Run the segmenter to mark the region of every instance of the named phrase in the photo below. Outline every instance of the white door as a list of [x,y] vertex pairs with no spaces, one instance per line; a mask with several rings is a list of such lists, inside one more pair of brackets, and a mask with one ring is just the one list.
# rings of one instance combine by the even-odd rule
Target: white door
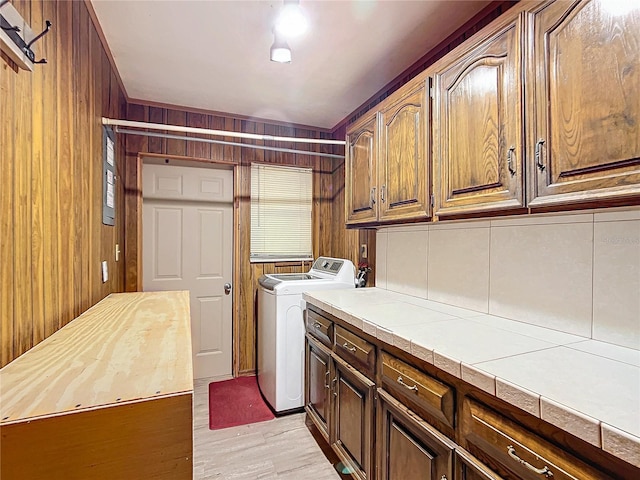
[[232,296],[225,284],[232,283],[233,227],[233,172],[229,170],[148,164],[143,164],[143,287],[144,291],[190,290],[191,322],[194,378],[232,376]]

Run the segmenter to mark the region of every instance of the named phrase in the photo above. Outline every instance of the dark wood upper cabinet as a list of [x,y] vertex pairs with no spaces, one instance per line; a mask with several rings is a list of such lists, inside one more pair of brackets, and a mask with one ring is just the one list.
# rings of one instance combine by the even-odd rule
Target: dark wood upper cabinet
[[351,127],[347,133],[347,152],[345,160],[345,185],[346,223],[363,223],[377,221],[377,153],[376,129],[377,113],[368,114]]
[[436,183],[439,187],[437,216],[521,207],[524,203],[523,190],[523,155],[524,149],[522,83],[523,64],[521,47],[522,27],[522,15],[506,24],[496,24],[484,41],[439,69],[435,77],[434,160],[438,174]]
[[531,108],[528,132],[528,148],[530,183],[530,207],[623,197],[640,194],[640,9],[632,7],[634,2],[612,2],[608,0],[587,1],[562,1],[546,4],[528,14],[530,60],[527,75]]
[[425,147],[429,137],[427,129],[428,121],[427,79],[422,81],[396,101],[381,111],[380,148],[380,166],[379,219],[383,221],[409,218],[414,219],[428,217],[430,212],[429,195],[429,164]]

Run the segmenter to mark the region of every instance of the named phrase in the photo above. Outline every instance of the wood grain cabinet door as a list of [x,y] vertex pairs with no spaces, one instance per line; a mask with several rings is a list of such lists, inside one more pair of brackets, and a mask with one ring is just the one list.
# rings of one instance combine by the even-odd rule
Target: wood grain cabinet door
[[412,219],[430,217],[429,172],[426,145],[429,139],[428,122],[429,114],[427,96],[427,79],[412,89],[397,101],[386,108],[381,113],[380,148],[380,169],[379,220]]
[[372,473],[373,459],[372,451],[373,445],[374,408],[373,404],[375,384],[339,358],[335,357],[333,359],[335,370],[333,381],[334,408],[333,412],[333,447],[343,463],[357,480],[373,479]]
[[383,390],[378,389],[378,426],[379,430],[377,442],[378,448],[377,454],[378,462],[378,480],[453,480],[453,455],[455,444],[424,421]]
[[351,127],[347,133],[347,148],[345,162],[345,194],[346,224],[370,223],[377,220],[377,157],[376,126],[377,116],[375,112],[365,116]]
[[523,156],[524,152],[522,75],[523,71],[521,40],[522,34],[522,16],[513,21],[498,24],[494,33],[467,53],[439,71],[435,76],[434,159],[438,173],[438,205],[435,213],[439,216],[523,207]]
[[329,395],[330,369],[331,353],[327,349],[308,334],[306,340],[306,364],[305,387],[305,409],[309,417],[318,428],[327,441],[329,441],[329,432],[328,428],[329,414],[330,409],[329,405],[330,399]]
[[560,1],[543,6],[529,15],[531,54],[528,71],[527,94],[532,106],[528,130],[529,170],[531,178],[529,205],[533,207],[553,204],[626,197],[640,194],[640,8],[637,2],[616,2],[608,0]]

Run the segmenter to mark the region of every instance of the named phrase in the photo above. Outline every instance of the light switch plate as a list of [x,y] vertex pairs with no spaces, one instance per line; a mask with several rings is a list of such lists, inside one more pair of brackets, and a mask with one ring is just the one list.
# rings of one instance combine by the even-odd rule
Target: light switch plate
[[102,261],[101,266],[102,264],[102,282],[105,283],[108,281],[108,266],[107,261]]

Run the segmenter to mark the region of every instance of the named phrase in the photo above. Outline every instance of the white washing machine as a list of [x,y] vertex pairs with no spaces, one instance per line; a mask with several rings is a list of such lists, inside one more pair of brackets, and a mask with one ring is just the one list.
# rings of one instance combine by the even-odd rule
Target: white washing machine
[[355,288],[355,267],[350,260],[325,257],[319,257],[307,273],[271,274],[261,276],[259,280],[258,305],[258,382],[263,395],[276,412],[282,412],[298,409],[304,405],[304,349],[305,327],[303,313],[306,306],[301,293],[315,290],[328,289]]

